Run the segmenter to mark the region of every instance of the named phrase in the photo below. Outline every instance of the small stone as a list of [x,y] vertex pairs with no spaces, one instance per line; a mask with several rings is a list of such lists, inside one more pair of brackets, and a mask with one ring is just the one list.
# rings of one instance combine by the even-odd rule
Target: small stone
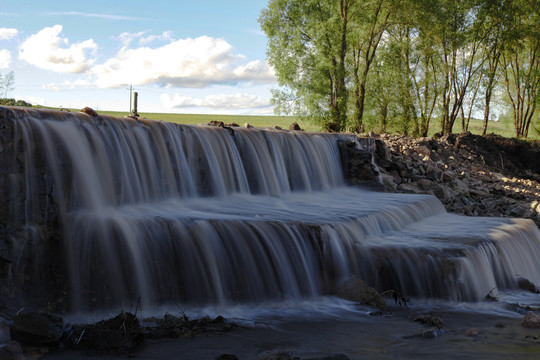
[[479,332],[478,328],[472,328],[468,329],[465,333],[465,335],[470,336],[476,336],[480,333]]
[[540,328],[540,316],[532,312],[530,312],[525,315],[520,324],[524,327],[529,328]]
[[289,130],[295,130],[299,131],[302,130],[298,123],[297,122],[293,122],[289,127]]
[[91,116],[98,116],[98,113],[96,111],[89,107],[85,107],[79,111],[82,113],[83,113],[87,114]]

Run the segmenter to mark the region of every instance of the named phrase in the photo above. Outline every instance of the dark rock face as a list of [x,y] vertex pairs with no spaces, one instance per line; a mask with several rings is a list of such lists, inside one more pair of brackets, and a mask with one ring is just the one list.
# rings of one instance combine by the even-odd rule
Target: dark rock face
[[42,345],[52,345],[59,341],[63,333],[63,318],[43,313],[32,312],[30,313],[16,315],[13,320],[13,335],[14,339],[21,343],[39,346]]
[[[58,299],[44,299],[45,290],[53,283],[65,289],[65,282],[62,277],[63,259],[61,236],[57,206],[53,200],[53,188],[48,165],[43,159],[41,144],[34,142],[32,147],[26,148],[22,146],[21,134],[15,131],[15,122],[20,120],[21,112],[17,112],[5,107],[0,107],[0,309],[15,311],[30,304],[54,304]],[[28,174],[24,164],[29,153],[36,157],[33,173]],[[35,206],[28,206],[28,198],[38,199]],[[30,187],[28,183],[30,176],[32,182]],[[42,264],[51,264],[45,268]]]
[[[338,141],[338,147],[340,151],[341,162],[345,178],[350,185],[364,185],[377,188],[379,184],[378,179],[379,174],[373,162],[373,150],[368,147],[367,145],[365,149],[358,148],[356,141]],[[383,188],[379,188],[379,190],[383,190]]]

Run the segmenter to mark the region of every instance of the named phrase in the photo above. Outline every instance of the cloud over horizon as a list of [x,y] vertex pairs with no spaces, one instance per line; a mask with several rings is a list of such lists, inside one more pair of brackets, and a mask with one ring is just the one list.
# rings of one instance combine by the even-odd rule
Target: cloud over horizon
[[[252,61],[245,63],[245,57],[240,54],[235,54],[231,45],[226,40],[205,36],[194,38],[188,38],[171,41],[163,46],[153,48],[149,47],[129,48],[125,46],[119,51],[115,57],[92,67],[91,72],[96,78],[95,83],[98,87],[111,88],[126,86],[130,84],[139,85],[146,85],[153,84],[165,87],[177,87],[202,88],[214,85],[236,85],[243,83],[263,84],[275,82],[274,74],[267,64],[259,60]],[[164,32],[161,36],[145,40],[163,39],[173,37],[170,33]],[[125,33],[124,38],[130,41],[134,39]],[[137,33],[133,36],[142,36],[141,32]]]
[[236,93],[238,94],[224,95],[210,95],[203,97],[198,97],[182,96],[177,94],[173,95],[165,94],[160,95],[161,101],[164,107],[169,108],[184,108],[203,107],[222,110],[235,109],[246,109],[265,108],[271,106],[269,99],[253,95]]
[[65,38],[60,37],[62,30],[62,25],[55,25],[52,27],[47,27],[32,35],[25,40],[21,45],[19,49],[19,58],[39,68],[62,73],[82,73],[88,70],[95,60],[89,57],[94,55],[97,49],[97,44],[91,39],[70,45],[69,40]]
[[9,50],[3,49],[4,50],[0,50],[0,69],[4,69],[9,67],[11,63],[12,58],[11,57],[11,53]]
[[16,37],[18,34],[18,30],[14,28],[6,28],[0,27],[0,40],[9,40]]

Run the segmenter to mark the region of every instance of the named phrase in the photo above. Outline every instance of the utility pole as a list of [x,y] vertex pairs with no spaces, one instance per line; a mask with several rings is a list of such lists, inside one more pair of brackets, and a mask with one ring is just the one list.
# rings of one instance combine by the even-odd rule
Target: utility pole
[[130,110],[129,112],[131,115],[132,111],[132,92],[133,88],[131,83],[129,90],[130,90],[130,98],[129,102]]

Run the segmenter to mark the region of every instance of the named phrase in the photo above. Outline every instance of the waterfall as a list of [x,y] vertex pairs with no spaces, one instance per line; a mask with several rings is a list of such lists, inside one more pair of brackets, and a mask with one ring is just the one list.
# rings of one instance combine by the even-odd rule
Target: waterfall
[[[356,141],[353,135],[299,132],[270,129],[222,128],[60,112],[0,107],[1,161],[8,163],[1,179],[11,195],[3,202],[8,208],[2,210],[12,223],[30,231],[12,231],[9,242],[31,244],[30,254],[41,259],[33,264],[37,273],[51,266],[42,250],[51,248],[40,243],[48,239],[34,234],[45,228],[60,232],[63,272],[67,281],[72,310],[85,310],[117,306],[140,299],[148,304],[187,302],[206,303],[255,302],[279,298],[303,298],[332,293],[352,275],[383,291],[395,290],[408,296],[473,301],[480,300],[493,288],[518,288],[518,276],[540,285],[540,231],[531,221],[522,219],[472,218],[447,214],[440,202],[432,196],[377,193],[345,185],[337,142],[341,140]],[[12,245],[14,256],[24,247]],[[33,233],[31,239],[23,233]]]

